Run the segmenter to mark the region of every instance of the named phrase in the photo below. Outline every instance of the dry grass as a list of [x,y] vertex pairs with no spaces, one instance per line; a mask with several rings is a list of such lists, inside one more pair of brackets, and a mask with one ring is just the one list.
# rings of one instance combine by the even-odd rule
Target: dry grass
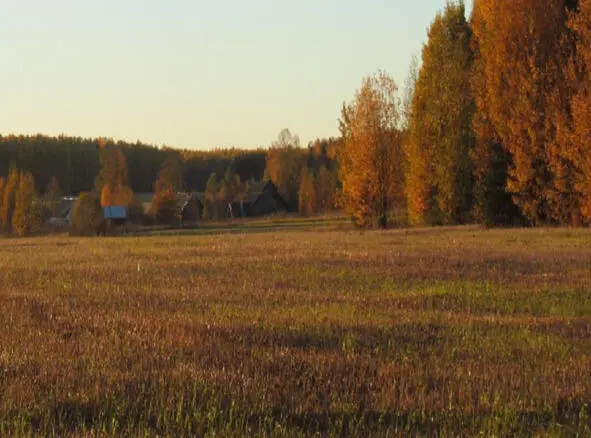
[[591,232],[584,230],[484,230],[461,228],[365,232],[290,226],[288,220],[273,232],[274,223],[211,234],[201,229],[196,235],[96,239],[48,238],[0,241],[0,435],[286,435],[476,435],[591,435]]

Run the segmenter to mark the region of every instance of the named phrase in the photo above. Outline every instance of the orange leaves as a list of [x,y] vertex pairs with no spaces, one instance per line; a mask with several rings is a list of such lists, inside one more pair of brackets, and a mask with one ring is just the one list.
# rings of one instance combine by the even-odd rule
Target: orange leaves
[[359,226],[372,226],[378,224],[382,227],[387,226],[387,217],[393,208],[402,205],[404,160],[401,144],[401,136],[398,130],[400,119],[400,105],[395,82],[384,73],[382,72],[365,79],[353,102],[343,107],[341,119],[341,131],[343,138],[343,150],[339,157],[343,202],[346,211]]
[[306,167],[304,167],[301,174],[299,194],[299,210],[302,215],[310,215],[316,211],[317,203],[317,198],[314,177],[313,173]]
[[561,50],[561,43],[565,37],[567,17],[564,0],[505,2],[494,0],[479,0],[474,3],[472,26],[474,34],[477,59],[472,84],[479,112],[479,120],[476,124],[480,149],[488,144],[493,148],[496,137],[510,154],[512,164],[509,168],[507,187],[524,216],[533,223],[542,223],[559,219],[561,212],[572,207],[567,200],[572,193],[567,182],[573,178],[570,164],[564,161],[562,155],[563,146],[556,144],[557,120],[567,112],[568,91],[564,73],[568,60],[568,54]]
[[127,186],[128,174],[125,157],[119,148],[106,146],[100,149],[99,155],[101,166],[100,172],[95,181],[96,188],[100,191],[100,202],[102,207],[115,206],[123,206],[127,207],[131,201],[133,196],[131,189]]

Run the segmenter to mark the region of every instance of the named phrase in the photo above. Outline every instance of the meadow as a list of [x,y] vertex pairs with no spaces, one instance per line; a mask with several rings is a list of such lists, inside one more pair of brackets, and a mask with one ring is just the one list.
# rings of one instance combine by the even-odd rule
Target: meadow
[[0,436],[44,435],[67,436],[443,436],[591,436],[591,231],[570,229],[488,230],[472,227],[369,231],[347,229],[338,223],[276,221],[156,235],[101,238],[48,237],[0,240]]

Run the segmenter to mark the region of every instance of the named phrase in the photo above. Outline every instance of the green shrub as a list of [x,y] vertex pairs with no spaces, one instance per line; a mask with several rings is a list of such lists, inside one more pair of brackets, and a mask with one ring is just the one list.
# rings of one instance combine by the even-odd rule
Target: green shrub
[[101,231],[104,221],[102,210],[100,203],[100,195],[94,191],[90,192],[81,193],[74,206],[72,227],[70,232],[75,235],[96,235]]

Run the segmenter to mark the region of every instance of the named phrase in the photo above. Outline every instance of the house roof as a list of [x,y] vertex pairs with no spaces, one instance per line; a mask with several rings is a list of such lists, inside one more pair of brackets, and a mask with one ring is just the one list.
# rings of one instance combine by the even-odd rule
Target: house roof
[[[202,202],[204,198],[204,193],[196,192],[189,193],[183,192],[178,192],[176,195],[177,204],[182,207],[188,200],[191,195],[195,197]],[[146,192],[142,193],[134,193],[134,201],[141,203],[152,203],[154,195],[154,193],[150,192]]]
[[127,211],[125,207],[119,206],[111,206],[107,207],[103,207],[103,215],[105,219],[125,219],[127,216]]
[[153,199],[153,193],[149,192],[144,192],[146,193],[134,193],[133,196],[134,201],[141,203],[151,203]]
[[271,180],[266,180],[259,182],[255,183],[250,186],[243,202],[246,203],[253,203],[257,201],[261,194],[267,191],[269,184],[271,187],[275,187]]

